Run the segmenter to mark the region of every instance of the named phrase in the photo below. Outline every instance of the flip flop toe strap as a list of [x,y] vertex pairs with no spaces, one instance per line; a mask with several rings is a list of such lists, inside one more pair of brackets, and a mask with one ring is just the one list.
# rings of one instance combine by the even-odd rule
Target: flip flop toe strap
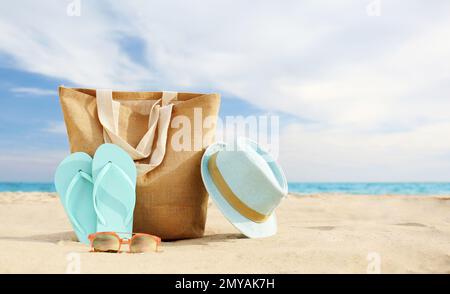
[[[106,221],[105,218],[99,209],[97,204],[98,198],[98,190],[106,174],[113,168],[117,170],[122,176],[126,181],[130,188],[134,191],[135,186],[129,176],[124,172],[122,168],[110,161],[101,169],[94,183],[93,196],[94,208],[98,217],[99,221],[104,225],[106,225]],[[124,226],[127,226],[131,222],[133,215],[133,209],[130,209],[127,213],[127,215],[124,221]],[[134,207],[135,197],[132,198],[133,203],[132,203],[131,207],[135,208]],[[127,206],[124,204],[125,208]]]
[[69,184],[65,194],[65,205],[67,213],[69,217],[76,229],[85,235],[87,234],[80,224],[73,214],[72,214],[70,209],[68,209],[69,205],[69,201],[71,197],[73,189],[77,185],[80,180],[84,179],[90,182],[91,183],[93,183],[91,175],[87,174],[88,173],[81,171],[83,170],[79,170],[73,178]]

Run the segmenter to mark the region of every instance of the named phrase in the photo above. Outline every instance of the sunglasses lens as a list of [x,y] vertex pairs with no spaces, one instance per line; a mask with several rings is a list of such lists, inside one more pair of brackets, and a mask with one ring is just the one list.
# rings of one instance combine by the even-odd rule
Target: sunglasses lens
[[93,246],[94,251],[103,252],[116,252],[119,250],[120,246],[120,241],[116,236],[107,234],[101,234],[96,236],[92,243],[92,248]]
[[133,253],[139,253],[152,252],[157,251],[157,242],[153,237],[145,235],[138,235],[140,236],[135,236],[132,240],[130,246],[130,251]]

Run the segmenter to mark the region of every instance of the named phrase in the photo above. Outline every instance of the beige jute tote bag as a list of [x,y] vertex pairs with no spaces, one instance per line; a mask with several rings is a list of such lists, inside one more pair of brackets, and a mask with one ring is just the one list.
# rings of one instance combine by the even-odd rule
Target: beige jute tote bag
[[221,96],[217,94],[207,94],[164,92],[121,92],[102,89],[84,89],[59,87],[59,95],[70,144],[71,152],[85,152],[92,156],[100,145],[106,142],[116,144],[126,151],[134,159],[138,172],[133,231],[157,235],[166,240],[172,240],[199,237],[203,236],[206,219],[208,196],[201,179],[200,168],[200,161],[205,148],[213,142]]

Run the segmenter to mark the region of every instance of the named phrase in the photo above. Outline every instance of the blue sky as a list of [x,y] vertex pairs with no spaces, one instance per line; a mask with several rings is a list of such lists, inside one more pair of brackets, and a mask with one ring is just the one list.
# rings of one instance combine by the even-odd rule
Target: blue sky
[[[0,148],[4,156],[0,157],[4,164],[0,174],[0,181],[49,181],[58,160],[68,154],[69,147],[57,92],[58,85],[72,85],[70,81],[52,78],[41,75],[20,70],[1,64],[0,69],[0,75],[2,79],[0,83],[0,108],[2,112],[0,119]],[[219,115],[224,119],[228,116],[245,116],[263,114],[264,110],[259,108],[231,95],[225,95],[221,97],[223,102]],[[32,158],[29,167],[23,164],[15,166],[16,158],[22,155],[28,160],[33,156],[44,156],[44,158]],[[138,61],[141,53],[134,48],[127,48],[127,53]],[[277,113],[287,121],[292,119],[292,115]],[[46,165],[41,165],[43,160]],[[55,156],[49,156],[52,152]],[[214,92],[213,88],[208,91]]]
[[49,181],[58,162],[68,154],[68,145],[56,90],[59,85],[95,88],[219,92],[223,95],[221,115],[257,115],[269,113],[279,115],[281,122],[279,159],[290,181],[447,181],[450,173],[450,43],[450,3],[444,0],[428,1],[391,0],[295,1],[216,1],[209,6],[200,0],[176,1],[92,1],[80,0],[81,16],[68,16],[67,6],[77,1],[52,0],[34,1],[23,0],[0,3],[0,181]]

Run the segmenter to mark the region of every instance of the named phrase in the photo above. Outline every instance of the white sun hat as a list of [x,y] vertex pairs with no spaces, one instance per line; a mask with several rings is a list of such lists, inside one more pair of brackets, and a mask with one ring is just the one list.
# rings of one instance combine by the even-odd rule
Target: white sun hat
[[270,154],[258,146],[256,142],[245,138],[239,138],[235,144],[216,143],[208,147],[203,156],[201,164],[201,175],[207,191],[215,203],[227,219],[240,231],[249,238],[257,238],[268,237],[276,234],[277,224],[274,210],[288,193],[288,185],[283,171]]

